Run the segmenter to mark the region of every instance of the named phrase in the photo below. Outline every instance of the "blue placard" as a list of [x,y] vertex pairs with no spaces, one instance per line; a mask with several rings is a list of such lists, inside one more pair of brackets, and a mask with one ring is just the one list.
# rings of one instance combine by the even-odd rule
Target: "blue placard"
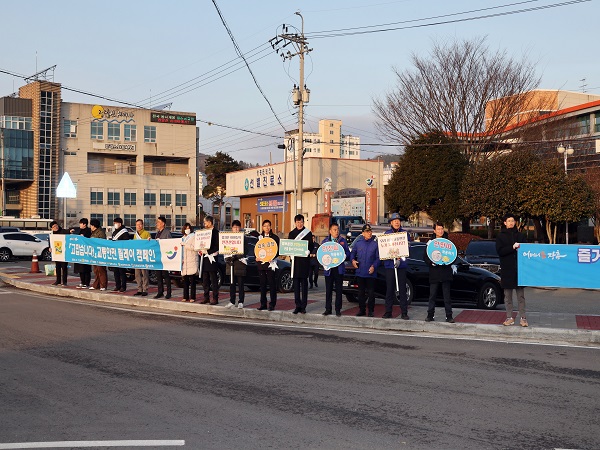
[[458,255],[457,249],[454,243],[447,239],[443,238],[436,238],[427,242],[427,255],[432,262],[437,265],[449,265],[454,262]]
[[346,254],[342,245],[336,242],[328,242],[321,244],[317,251],[317,259],[322,266],[326,270],[337,267],[344,262],[346,258]]
[[600,289],[600,246],[588,245],[529,244],[522,244],[517,251],[518,263],[518,285],[523,286]]
[[287,211],[287,205],[285,204],[283,194],[278,196],[262,197],[257,199],[257,213],[266,213],[283,212]]

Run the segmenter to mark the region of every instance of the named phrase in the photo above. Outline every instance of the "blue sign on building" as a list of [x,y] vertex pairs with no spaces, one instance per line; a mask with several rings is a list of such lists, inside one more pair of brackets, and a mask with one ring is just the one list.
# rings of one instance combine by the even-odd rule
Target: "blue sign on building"
[[287,205],[284,205],[284,199],[282,194],[277,196],[263,197],[257,199],[257,213],[265,213],[284,212],[284,206],[287,212]]

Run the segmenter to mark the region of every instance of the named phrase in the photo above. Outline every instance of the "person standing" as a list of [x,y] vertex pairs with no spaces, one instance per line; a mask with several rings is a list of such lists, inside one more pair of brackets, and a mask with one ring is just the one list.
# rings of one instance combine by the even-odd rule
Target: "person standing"
[[199,255],[197,250],[195,250],[194,245],[195,238],[192,227],[190,223],[185,223],[181,231],[183,235],[182,239],[183,253],[182,268],[181,273],[183,281],[183,296],[182,301],[196,302],[196,290],[197,276],[199,268]]
[[[91,290],[99,289],[101,291],[105,291],[107,287],[107,270],[105,266],[101,266],[94,265],[92,268],[95,276],[94,283],[88,288]],[[90,219],[91,236],[89,237],[99,239],[106,240],[107,237],[105,231],[101,228],[99,219]]]
[[[454,261],[447,265],[441,265],[435,264],[428,256],[426,251],[423,259],[429,266],[429,277],[430,291],[428,307],[428,312],[426,320],[428,322],[434,321],[436,299],[439,285],[441,284],[444,301],[446,320],[449,323],[455,323],[453,318],[451,298],[451,286],[453,278],[453,272],[452,265]],[[439,238],[448,239],[448,234],[444,230],[443,224],[436,222],[434,225],[434,239]]]
[[515,322],[512,316],[513,308],[513,290],[515,290],[517,295],[520,318],[520,325],[523,327],[528,327],[528,323],[525,311],[525,303],[524,288],[518,285],[517,252],[521,243],[526,242],[525,236],[517,230],[515,216],[511,214],[506,214],[503,219],[504,226],[498,235],[496,241],[496,249],[500,258],[501,278],[501,285],[504,290],[504,300],[506,311],[506,319],[502,324],[508,326],[513,325]]
[[353,266],[356,270],[356,274],[359,292],[358,291],[359,312],[355,315],[360,316],[366,316],[366,296],[368,296],[368,317],[374,317],[375,295],[375,284],[377,276],[377,269],[380,263],[379,257],[378,244],[373,238],[372,229],[369,224],[365,224],[362,228],[362,233],[363,239],[359,239],[355,240],[350,256]]
[[[230,277],[231,275],[231,271],[233,268],[233,282],[230,283],[230,302],[226,307],[230,308],[235,307],[236,287],[237,284],[237,287],[239,299],[237,306],[240,309],[244,308],[245,288],[246,265],[240,260],[247,255],[244,253],[229,256],[225,259],[226,263],[226,275]],[[232,231],[238,233],[241,229],[241,222],[235,219],[232,223]],[[243,240],[244,244],[242,248],[246,249],[246,242],[244,236]]]
[[[134,270],[136,285],[137,283],[137,292],[133,295],[138,296],[148,296],[149,278],[149,269],[136,269]],[[137,219],[135,224],[136,228],[134,235],[134,240],[151,240],[151,235],[148,231],[144,229],[144,223],[142,219]]]
[[[326,295],[325,308],[324,316],[332,314],[332,303],[334,288],[336,292],[335,309],[336,316],[341,316],[343,281],[343,276],[345,272],[345,263],[343,262],[336,267],[324,271]],[[345,253],[345,259],[350,259],[350,251],[345,238],[340,236],[339,227],[337,223],[332,223],[329,228],[329,235],[322,241],[321,245],[332,242],[335,242],[341,245]]]
[[[157,277],[158,291],[154,298],[157,299],[164,297],[166,299],[170,299],[172,291],[170,274],[168,270],[157,270],[156,273]],[[155,238],[156,240],[165,239],[171,239],[172,237],[170,231],[166,227],[166,218],[163,216],[159,216],[156,222],[156,226],[157,230]],[[166,295],[164,295],[165,283],[166,285]]]
[[[218,299],[219,289],[217,276],[218,266],[217,258],[219,247],[219,235],[217,230],[214,226],[214,219],[211,215],[204,218],[204,228],[207,230],[212,230],[210,247],[203,252],[201,257],[204,258],[202,265],[202,276],[204,297],[203,304],[218,305]],[[213,300],[210,302],[210,288],[213,292]]]
[[[128,231],[124,226],[123,228],[123,223],[122,218],[118,217],[114,219],[113,226],[112,240],[115,241],[125,240],[129,240],[130,238]],[[112,290],[115,292],[117,291],[122,293],[126,291],[127,275],[126,276],[127,269],[120,267],[114,267],[115,288]]]
[[[75,288],[82,289],[86,289],[89,287],[91,279],[91,266],[86,264],[76,263],[74,265],[74,272],[79,274],[80,280],[80,284]],[[79,222],[79,229],[70,230],[72,234],[76,234],[87,238],[91,238],[91,230],[88,226],[88,218],[82,218]]]
[[[277,300],[277,288],[275,276],[275,271],[270,266],[270,261],[263,262],[257,256],[257,266],[259,278],[261,295],[260,300],[260,306],[257,310],[267,310],[267,283],[269,287],[270,297],[270,302],[268,306],[268,311],[274,311]],[[258,238],[271,238],[276,242],[278,250],[280,242],[279,238],[276,234],[272,233],[270,220],[266,219],[262,221],[262,231]],[[274,261],[278,258],[279,252],[273,258]]]
[[[51,285],[58,286],[67,286],[68,268],[68,262],[59,261],[55,261],[55,265],[56,281]],[[52,221],[50,225],[51,233],[57,235],[61,234],[64,235],[69,234],[68,231],[63,229],[56,221]],[[50,245],[50,251],[53,251],[52,245]]]
[[[385,260],[384,263],[386,279],[386,288],[385,311],[382,318],[392,318],[392,311],[396,296],[396,275],[398,284],[398,300],[400,304],[401,312],[401,318],[405,320],[409,320],[408,311],[408,306],[406,286],[406,272],[408,265],[404,257],[396,260]],[[396,213],[392,213],[389,218],[390,229],[383,234],[404,232],[401,226],[400,214]],[[408,236],[409,241],[412,239]]]
[[313,252],[313,238],[312,233],[308,229],[304,227],[304,216],[299,214],[294,217],[296,228],[289,233],[288,238],[294,240],[306,240],[308,243],[308,252],[310,253],[303,257],[294,257],[294,262],[293,281],[295,301],[295,308],[292,314],[306,313],[308,290],[308,280],[310,268],[310,259],[308,255]]
[[310,259],[309,282],[309,289],[313,289],[313,283],[316,288],[319,285],[317,284],[320,265],[317,259],[317,252],[320,245],[317,240],[317,237],[313,235],[313,249],[310,255]]

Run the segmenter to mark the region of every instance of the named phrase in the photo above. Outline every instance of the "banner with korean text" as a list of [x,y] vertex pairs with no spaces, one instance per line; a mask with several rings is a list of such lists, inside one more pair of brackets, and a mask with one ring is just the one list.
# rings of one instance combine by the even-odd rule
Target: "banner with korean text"
[[52,255],[52,260],[102,266],[139,269],[180,271],[182,262],[181,239],[139,240],[119,240],[115,241],[93,238],[88,238],[77,235],[56,235],[50,234],[50,240]]
[[554,287],[561,288],[577,288],[600,289],[600,246],[590,245],[527,244],[526,244],[522,244],[518,250],[518,282],[520,286]]
[[381,234],[377,238],[378,247],[380,260],[396,259],[401,257],[405,257],[409,256],[408,236],[406,232],[398,232],[396,233]]

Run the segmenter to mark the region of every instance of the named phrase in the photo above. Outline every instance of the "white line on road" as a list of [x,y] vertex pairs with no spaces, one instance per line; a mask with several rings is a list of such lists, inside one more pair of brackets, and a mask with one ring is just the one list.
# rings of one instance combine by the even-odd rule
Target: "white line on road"
[[522,345],[535,345],[542,346],[600,350],[600,347],[570,344],[568,343],[554,343],[504,340],[467,336],[445,335],[437,335],[418,333],[401,332],[401,333],[382,330],[363,330],[331,327],[313,326],[306,324],[282,324],[260,321],[253,321],[249,319],[239,320],[216,318],[198,317],[190,315],[196,313],[183,314],[174,312],[168,313],[129,308],[121,306],[114,306],[89,302],[81,300],[70,300],[62,298],[57,298],[42,294],[29,292],[30,296],[56,301],[91,306],[108,309],[151,315],[170,317],[176,317],[190,320],[238,325],[261,326],[267,326],[275,328],[282,328],[346,333],[410,337],[436,339],[459,340]]
[[17,449],[40,448],[79,448],[102,447],[122,447],[175,446],[185,446],[185,440],[115,440],[113,441],[66,441],[44,442],[9,443],[0,443],[0,449]]

